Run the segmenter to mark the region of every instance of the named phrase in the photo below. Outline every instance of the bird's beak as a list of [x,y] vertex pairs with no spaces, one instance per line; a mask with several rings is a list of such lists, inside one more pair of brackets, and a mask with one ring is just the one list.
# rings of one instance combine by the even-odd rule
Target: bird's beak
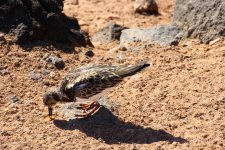
[[52,115],[53,108],[52,107],[48,107],[49,114],[49,118],[50,120],[54,120],[54,117]]

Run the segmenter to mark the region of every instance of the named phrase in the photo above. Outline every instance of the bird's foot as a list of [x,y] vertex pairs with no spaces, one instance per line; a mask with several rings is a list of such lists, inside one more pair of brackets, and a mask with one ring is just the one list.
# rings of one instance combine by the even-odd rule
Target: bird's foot
[[89,104],[80,104],[80,108],[85,111],[91,110],[92,109],[96,107],[100,107],[101,105],[96,101],[94,101]]
[[[88,109],[86,106],[83,114],[75,114],[75,117],[80,118],[87,118],[91,116],[97,112],[101,107],[101,106],[98,102],[96,103],[92,102],[94,103],[91,103],[88,107]],[[87,113],[88,110],[92,110],[88,112]]]
[[55,120],[55,117],[54,116],[50,116],[49,115],[48,120],[51,121]]

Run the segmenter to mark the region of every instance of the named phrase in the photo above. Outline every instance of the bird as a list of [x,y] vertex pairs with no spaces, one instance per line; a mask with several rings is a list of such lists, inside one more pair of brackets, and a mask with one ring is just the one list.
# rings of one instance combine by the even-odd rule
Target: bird
[[[117,66],[100,64],[93,64],[85,65],[70,72],[63,78],[59,86],[48,88],[43,97],[43,101],[44,105],[48,107],[48,116],[50,120],[54,120],[53,113],[52,115],[54,105],[59,102],[77,102],[77,98],[87,99],[95,95],[100,93],[104,90],[108,88],[112,87],[116,85],[124,79],[122,78],[132,75],[146,67],[151,65],[146,61],[142,61],[138,63],[133,65],[127,65],[129,64]],[[96,110],[102,106],[96,101],[91,101],[91,104],[80,104],[79,107],[86,112],[88,111],[90,112],[80,115],[84,118],[91,116]]]

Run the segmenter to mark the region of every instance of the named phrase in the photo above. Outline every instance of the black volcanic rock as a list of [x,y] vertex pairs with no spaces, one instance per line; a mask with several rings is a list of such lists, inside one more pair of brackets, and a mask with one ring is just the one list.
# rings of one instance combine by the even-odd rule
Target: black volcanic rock
[[77,46],[85,46],[91,42],[87,40],[87,36],[80,31],[80,27],[76,18],[72,18],[68,17],[63,13],[62,14],[63,8],[63,0],[0,0],[0,31],[15,36],[14,41],[20,44],[25,44],[29,42],[38,41],[43,41],[45,40],[55,42],[62,42],[71,43]]

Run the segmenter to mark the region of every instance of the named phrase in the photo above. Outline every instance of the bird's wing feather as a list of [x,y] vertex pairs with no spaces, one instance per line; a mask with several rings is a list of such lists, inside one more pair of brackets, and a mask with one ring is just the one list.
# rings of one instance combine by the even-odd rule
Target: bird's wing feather
[[100,66],[100,69],[99,66],[94,68],[93,67],[85,70],[83,70],[80,72],[72,73],[66,76],[65,80],[69,81],[68,82],[65,88],[65,91],[67,94],[68,95],[72,93],[77,97],[82,98],[89,98],[101,92],[107,88],[114,86],[123,79],[112,71],[116,67],[112,66],[113,67],[106,66],[108,67]]
[[115,86],[116,84],[122,80],[122,78],[135,73],[146,66],[146,62],[140,62],[139,64],[133,65],[112,66],[104,65],[89,65],[83,66],[77,69],[76,69],[67,75],[64,79],[61,84],[61,91],[66,94],[68,98],[73,99],[76,97],[85,98],[89,98],[101,92],[105,89],[109,87]]
[[71,73],[84,72],[97,69],[97,70],[102,69],[115,69],[118,67],[116,66],[112,66],[100,64],[88,64],[83,66],[82,66],[73,70]]

